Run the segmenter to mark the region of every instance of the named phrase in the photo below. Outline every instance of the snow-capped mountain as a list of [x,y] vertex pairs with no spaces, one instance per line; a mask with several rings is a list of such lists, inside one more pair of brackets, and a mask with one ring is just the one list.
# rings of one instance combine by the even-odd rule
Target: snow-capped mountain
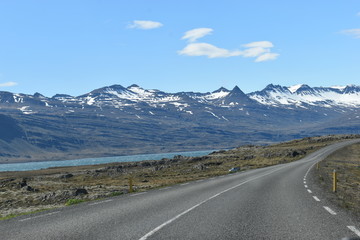
[[333,87],[316,87],[312,88],[304,84],[287,87],[269,84],[264,90],[248,94],[250,98],[255,100],[261,104],[282,107],[294,105],[306,107],[307,105],[321,107],[360,107],[360,86],[351,85],[340,87],[339,86]]
[[126,87],[119,85],[106,86],[79,96],[72,96],[65,94],[59,94],[49,97],[36,93],[32,95],[7,92],[0,92],[0,162],[9,160],[46,160],[50,157],[54,159],[63,159],[139,153],[164,152],[187,150],[227,148],[241,144],[254,143],[265,143],[322,134],[360,133],[360,86],[311,87],[303,84],[288,87],[270,84],[260,91],[246,94],[237,86],[230,90],[222,87],[212,92],[187,92],[169,93],[152,89],[145,89],[137,85]]

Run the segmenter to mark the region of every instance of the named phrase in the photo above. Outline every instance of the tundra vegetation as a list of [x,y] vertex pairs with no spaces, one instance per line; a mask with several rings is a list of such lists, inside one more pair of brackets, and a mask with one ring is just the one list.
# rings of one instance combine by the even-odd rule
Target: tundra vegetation
[[[326,192],[329,198],[341,206],[360,216],[360,143],[354,144],[341,149],[335,152],[319,163],[318,169],[314,170],[316,180]],[[337,174],[337,187],[336,192],[333,192],[332,186],[333,176],[333,171],[335,170]]]
[[[171,159],[164,159],[156,161],[147,161],[123,163],[114,163],[98,165],[70,167],[59,167],[42,170],[19,172],[0,172],[0,218],[4,219],[19,214],[68,205],[125,194],[129,192],[129,182],[132,182],[132,189],[136,192],[146,191],[150,189],[159,188],[172,185],[221,175],[230,174],[229,169],[236,167],[242,171],[296,161],[317,150],[333,143],[347,139],[360,138],[360,135],[332,135],[320,137],[311,137],[265,146],[247,145],[225,151],[221,150],[202,157],[192,157],[176,156]],[[359,166],[350,173],[359,176]],[[356,167],[353,163],[347,163],[347,168]],[[353,183],[348,182],[346,189],[350,189]],[[358,199],[358,192],[350,191],[350,193],[357,194]],[[348,181],[355,178],[347,177]],[[359,184],[359,178],[357,178],[357,184]]]

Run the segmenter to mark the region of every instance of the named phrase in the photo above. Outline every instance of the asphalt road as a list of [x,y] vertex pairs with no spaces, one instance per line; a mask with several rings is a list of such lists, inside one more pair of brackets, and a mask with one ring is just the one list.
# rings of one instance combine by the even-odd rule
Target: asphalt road
[[90,202],[31,215],[23,216],[0,222],[0,239],[118,239],[243,239],[343,239],[344,237],[360,239],[360,222],[345,211],[330,204],[320,193],[312,190],[312,183],[308,181],[307,174],[314,164],[335,150],[352,142],[336,144],[318,151],[303,159],[289,164],[285,164],[223,176],[141,193],[130,194],[98,201]]

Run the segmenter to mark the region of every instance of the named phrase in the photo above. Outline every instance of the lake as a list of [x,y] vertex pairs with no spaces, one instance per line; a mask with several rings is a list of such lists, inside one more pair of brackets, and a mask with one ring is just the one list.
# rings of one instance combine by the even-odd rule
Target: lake
[[11,171],[24,171],[44,169],[52,167],[76,166],[87,165],[91,165],[108,163],[121,162],[133,162],[147,160],[160,160],[163,158],[172,158],[177,155],[187,156],[191,157],[202,156],[207,155],[216,150],[206,150],[204,151],[180,152],[170,153],[148,154],[139,155],[119,156],[112,157],[94,158],[79,159],[75,160],[53,161],[31,162],[18,163],[0,164],[0,172]]

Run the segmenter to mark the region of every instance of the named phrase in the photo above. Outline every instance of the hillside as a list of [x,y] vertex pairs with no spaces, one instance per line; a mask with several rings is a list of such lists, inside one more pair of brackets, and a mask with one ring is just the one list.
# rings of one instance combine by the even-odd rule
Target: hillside
[[318,87],[312,88],[306,85],[288,87],[269,85],[261,91],[246,94],[237,86],[230,90],[222,88],[210,93],[183,92],[175,93],[168,93],[158,90],[148,90],[135,85],[124,87],[120,85],[113,85],[94,90],[90,92],[76,97],[63,94],[47,97],[39,93],[31,95],[6,92],[0,92],[0,163],[23,161],[59,160],[93,157],[197,150],[229,148],[247,144],[266,144],[310,136],[332,134],[360,134],[359,116],[360,98],[360,87],[352,85],[341,87]]

